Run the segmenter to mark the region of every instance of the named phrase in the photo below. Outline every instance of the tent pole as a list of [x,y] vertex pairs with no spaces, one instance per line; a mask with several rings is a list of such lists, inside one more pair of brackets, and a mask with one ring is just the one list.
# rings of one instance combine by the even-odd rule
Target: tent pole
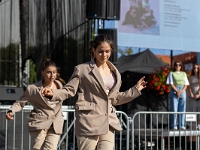
[[171,64],[171,71],[173,68],[173,50],[170,51]]

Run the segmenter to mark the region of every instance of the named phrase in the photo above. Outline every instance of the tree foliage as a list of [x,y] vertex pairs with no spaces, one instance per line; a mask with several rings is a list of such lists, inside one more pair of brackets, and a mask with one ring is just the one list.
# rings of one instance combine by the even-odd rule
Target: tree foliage
[[0,85],[19,85],[20,80],[19,79],[19,44],[15,43],[11,43],[6,47],[1,47],[0,50]]
[[127,56],[133,54],[134,51],[133,51],[132,47],[126,47],[125,50],[119,49],[118,48],[118,52],[122,55],[126,55]]

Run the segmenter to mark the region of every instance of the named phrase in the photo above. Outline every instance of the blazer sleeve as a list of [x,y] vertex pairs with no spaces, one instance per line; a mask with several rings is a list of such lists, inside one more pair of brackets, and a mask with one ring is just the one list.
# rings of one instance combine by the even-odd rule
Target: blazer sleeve
[[76,66],[74,70],[74,71],[69,81],[66,85],[64,85],[63,89],[59,89],[53,90],[53,96],[51,100],[53,101],[60,100],[65,100],[71,97],[75,96],[78,89],[79,83],[79,72]]
[[141,95],[138,91],[134,85],[133,87],[128,90],[124,92],[118,92],[114,101],[113,100],[113,104],[114,106],[124,104],[129,102]]
[[23,94],[18,101],[17,99],[16,102],[11,106],[10,110],[12,110],[13,114],[16,112],[20,111],[21,110],[22,110],[25,105],[29,100],[30,99],[30,95],[28,89],[30,87],[27,87],[27,88]]

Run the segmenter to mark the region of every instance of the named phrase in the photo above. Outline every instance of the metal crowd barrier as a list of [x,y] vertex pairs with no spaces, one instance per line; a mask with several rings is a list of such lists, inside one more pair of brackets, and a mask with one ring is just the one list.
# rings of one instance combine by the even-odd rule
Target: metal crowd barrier
[[[0,127],[0,150],[17,150],[15,149],[24,150],[31,150],[31,139],[28,130],[28,126],[29,114],[33,107],[28,105],[22,109],[22,111],[16,113],[13,121],[7,121],[5,117],[7,112],[10,107],[11,106],[0,106],[0,116],[1,120]],[[77,150],[75,134],[74,135],[75,123],[75,111],[72,105],[72,107],[68,106],[62,106],[64,117],[65,120],[63,129],[63,133],[60,138],[58,145],[58,150]],[[130,128],[131,118],[127,116],[124,112],[120,111],[116,111],[117,114],[121,124],[124,130],[120,132],[115,132],[115,150],[130,150],[130,133],[129,135]]]
[[[196,125],[198,124],[197,119],[199,119],[200,113],[200,112],[176,112],[178,113],[172,112],[156,112],[145,111],[141,112],[138,112],[133,115],[132,120],[132,126],[130,131],[131,131],[132,142],[131,148],[132,146],[132,150],[145,150],[149,149],[154,150],[200,150],[199,143],[200,129],[198,129]],[[186,116],[185,122],[186,126],[186,129],[180,129],[174,130],[176,129],[170,129],[170,115],[172,115],[173,114],[178,114],[176,115],[185,114]]]
[[[200,116],[200,112],[187,112],[183,113],[177,112],[178,113],[170,112],[152,112],[148,111],[138,112],[134,114],[132,118],[128,117],[127,114],[121,111],[116,111],[121,124],[124,130],[120,132],[115,132],[115,146],[114,150],[178,150],[200,150],[199,139],[200,134],[200,130],[196,128],[197,120],[198,116]],[[28,130],[28,126],[29,114],[32,109],[32,106],[25,106],[22,111],[15,114],[13,121],[7,121],[5,117],[6,113],[11,106],[0,106],[0,116],[1,120],[0,127],[0,150],[13,150],[17,149],[24,150],[30,150],[31,141]],[[75,111],[72,107],[66,106],[62,106],[65,121],[64,124],[63,133],[60,138],[58,145],[58,150],[77,150],[76,142],[76,138],[74,133],[75,125]],[[170,114],[186,114],[186,130],[175,130],[170,129]]]

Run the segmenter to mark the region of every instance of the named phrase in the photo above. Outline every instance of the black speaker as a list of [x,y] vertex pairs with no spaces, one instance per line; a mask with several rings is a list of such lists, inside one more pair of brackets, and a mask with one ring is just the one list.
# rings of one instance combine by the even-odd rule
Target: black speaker
[[86,3],[86,18],[91,19],[106,19],[106,0],[87,0]]
[[116,20],[120,20],[120,4],[121,0],[87,0],[86,3],[86,18],[91,19],[99,19]]
[[122,0],[107,0],[106,11],[106,19],[109,20],[120,20],[120,1]]
[[98,34],[105,34],[109,35],[112,39],[116,46],[116,48],[114,52],[112,54],[110,58],[110,61],[113,62],[117,62],[118,56],[117,55],[118,51],[117,38],[117,29],[116,28],[113,28],[109,29],[98,29]]

